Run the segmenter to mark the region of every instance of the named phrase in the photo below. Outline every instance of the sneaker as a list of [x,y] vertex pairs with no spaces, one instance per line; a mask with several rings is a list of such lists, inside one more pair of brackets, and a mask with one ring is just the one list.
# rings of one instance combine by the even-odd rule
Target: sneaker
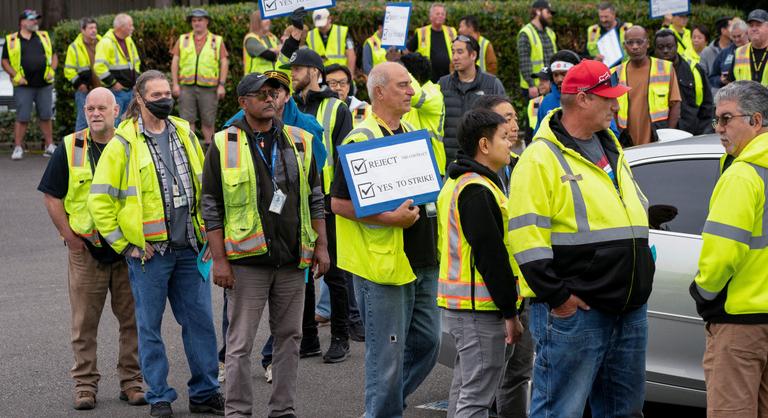
[[150,411],[150,416],[164,418],[173,418],[173,413],[170,402],[160,401],[162,402],[152,403]]
[[52,143],[51,142],[46,148],[43,154],[43,157],[51,157],[54,153],[56,149],[56,146]]
[[218,382],[223,383],[225,380],[226,375],[225,372],[225,365],[223,362],[219,362],[218,369]]
[[194,402],[190,400],[189,405],[189,409],[191,413],[204,413],[223,416],[224,414],[224,398],[221,393],[217,392],[206,400],[200,403]]
[[265,378],[267,383],[272,383],[272,364],[268,364],[270,365],[267,365],[264,375]]
[[146,405],[147,403],[143,391],[139,388],[133,387],[135,388],[130,388],[125,391],[120,391],[119,395],[119,399],[128,403],[129,405],[136,406]]
[[323,357],[324,363],[336,363],[343,362],[348,356],[350,349],[348,340],[337,337],[332,337],[330,345],[328,350]]
[[300,352],[300,358],[306,358],[311,357],[318,356],[322,354],[319,338],[316,335],[311,341],[309,340],[302,339],[301,343]]
[[95,408],[96,400],[95,394],[91,392],[85,391],[81,391],[76,393],[74,404],[73,406],[75,410],[91,410]]
[[365,330],[361,321],[356,321],[349,324],[349,328],[350,339],[357,342],[365,342]]
[[24,149],[20,146],[16,146],[13,151],[11,158],[13,160],[21,160],[23,157]]

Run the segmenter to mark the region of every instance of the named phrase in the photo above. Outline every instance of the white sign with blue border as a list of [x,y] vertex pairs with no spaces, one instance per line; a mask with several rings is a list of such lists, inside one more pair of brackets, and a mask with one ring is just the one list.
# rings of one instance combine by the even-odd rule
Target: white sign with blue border
[[391,46],[396,47],[406,47],[410,15],[412,8],[412,3],[387,3],[386,7],[382,33],[382,46],[387,47]]
[[690,11],[690,0],[649,0],[649,13],[651,18],[658,18],[663,17],[668,14],[689,13]]
[[263,19],[271,19],[289,15],[295,10],[302,7],[307,11],[324,8],[330,8],[335,6],[336,2],[335,0],[259,0],[258,3],[261,15]]
[[431,145],[430,136],[426,129],[412,132],[345,145],[338,147],[339,156],[357,218],[369,216],[396,209],[407,199],[414,199],[414,206],[436,201],[442,185],[442,181]]

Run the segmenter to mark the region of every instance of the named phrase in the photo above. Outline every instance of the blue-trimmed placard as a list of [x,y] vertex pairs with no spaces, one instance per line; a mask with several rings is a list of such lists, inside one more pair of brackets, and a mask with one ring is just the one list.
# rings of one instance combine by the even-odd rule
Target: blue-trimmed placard
[[651,18],[661,18],[668,14],[690,13],[690,0],[649,0],[649,14]]
[[335,7],[336,3],[336,0],[258,0],[258,4],[262,19],[273,19],[278,17],[290,15],[295,10],[301,7],[305,7],[305,11],[310,11],[318,9]]
[[360,218],[396,209],[407,199],[414,199],[414,206],[436,201],[442,185],[442,181],[431,145],[429,132],[425,130],[411,132],[345,145],[338,147],[339,156],[355,211],[356,216]]
[[386,3],[384,21],[382,32],[382,47],[396,47],[401,48],[406,46],[408,34],[409,22],[412,9],[412,3],[400,2]]

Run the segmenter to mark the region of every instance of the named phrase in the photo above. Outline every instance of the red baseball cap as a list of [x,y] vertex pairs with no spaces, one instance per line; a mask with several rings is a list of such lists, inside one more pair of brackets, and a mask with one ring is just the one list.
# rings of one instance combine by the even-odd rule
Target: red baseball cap
[[600,61],[592,60],[583,60],[568,71],[563,81],[561,90],[562,94],[575,94],[582,92],[593,94],[606,98],[617,98],[623,95],[631,89],[625,85],[619,84],[613,87],[610,71],[608,67]]

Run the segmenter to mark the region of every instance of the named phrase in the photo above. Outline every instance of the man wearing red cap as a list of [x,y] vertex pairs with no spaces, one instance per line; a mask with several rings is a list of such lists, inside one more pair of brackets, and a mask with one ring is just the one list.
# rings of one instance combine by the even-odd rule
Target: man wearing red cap
[[618,106],[617,99],[630,89],[623,85],[612,86],[610,71],[602,62],[586,60],[570,69],[562,84],[561,109],[549,113],[544,119],[534,140],[519,160],[512,178],[509,196],[509,236],[513,254],[522,274],[519,284],[522,296],[531,298],[530,329],[536,343],[530,416],[581,416],[588,398],[593,417],[642,416],[647,335],[646,303],[651,291],[654,263],[648,244],[647,201],[635,183],[616,136],[608,129]]

